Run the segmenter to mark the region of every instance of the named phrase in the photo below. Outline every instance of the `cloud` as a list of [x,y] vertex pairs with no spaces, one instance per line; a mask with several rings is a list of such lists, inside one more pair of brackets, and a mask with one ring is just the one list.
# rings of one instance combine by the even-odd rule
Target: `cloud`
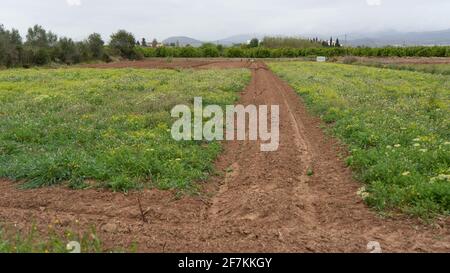
[[382,2],[381,0],[366,0],[367,4],[370,6],[381,6]]
[[326,36],[336,36],[345,33],[364,33],[391,30],[410,32],[449,29],[450,0],[397,0],[393,1],[373,0],[271,0],[188,0],[121,0],[42,0],[1,0],[0,21],[8,28],[17,28],[25,36],[29,27],[35,24],[39,24],[60,35],[82,40],[91,32],[98,32],[106,39],[112,33],[120,29],[126,29],[139,37],[164,39],[170,36],[189,36],[202,40],[211,41],[238,34]]
[[81,0],[66,0],[67,5],[72,7],[73,6],[81,6],[82,3]]

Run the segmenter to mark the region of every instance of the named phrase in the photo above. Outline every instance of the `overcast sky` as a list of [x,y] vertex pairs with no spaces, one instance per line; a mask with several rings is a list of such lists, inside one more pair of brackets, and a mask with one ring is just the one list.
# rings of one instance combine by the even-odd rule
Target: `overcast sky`
[[67,0],[0,0],[0,23],[9,28],[18,28],[23,35],[29,26],[39,24],[61,36],[68,36],[79,40],[94,32],[101,33],[106,40],[113,31],[121,28],[131,31],[139,38],[144,37],[148,39],[155,38],[162,39],[172,36],[184,35],[203,40],[215,40],[238,34],[271,34],[294,35],[305,34],[340,35],[346,33],[390,30],[409,31],[440,30],[450,28],[450,0],[270,0]]

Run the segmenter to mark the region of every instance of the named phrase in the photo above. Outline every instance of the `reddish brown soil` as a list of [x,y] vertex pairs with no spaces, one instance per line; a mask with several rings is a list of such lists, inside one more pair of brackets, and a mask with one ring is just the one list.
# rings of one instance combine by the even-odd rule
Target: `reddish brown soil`
[[193,68],[197,69],[220,68],[237,68],[248,67],[249,63],[249,59],[223,59],[225,58],[209,59],[199,58],[191,59],[177,58],[170,60],[162,58],[153,58],[137,61],[124,61],[111,63],[91,64],[87,65],[83,65],[82,67],[93,68],[127,68],[131,67],[136,68],[169,69]]
[[[240,104],[270,104],[280,105],[280,149],[276,152],[268,153],[260,152],[260,142],[224,142],[225,151],[215,163],[221,175],[212,178],[205,186],[205,192],[199,197],[185,196],[178,200],[173,192],[152,190],[127,195],[99,190],[74,191],[58,187],[25,191],[17,189],[16,185],[5,181],[0,184],[0,223],[15,224],[19,229],[28,227],[33,223],[44,230],[50,224],[57,230],[86,230],[93,225],[107,247],[127,246],[134,242],[138,243],[138,250],[144,252],[366,252],[369,241],[379,241],[384,252],[450,252],[449,219],[439,219],[432,225],[402,216],[386,219],[369,209],[356,194],[361,184],[352,179],[352,174],[339,157],[340,149],[336,141],[322,133],[320,120],[309,115],[300,99],[291,88],[266,68],[262,63],[242,62],[239,66],[251,68],[253,76],[251,83],[242,93]],[[235,67],[234,61],[224,61],[209,63],[199,67]],[[147,224],[142,221],[137,199],[140,194],[144,210],[149,209]],[[307,169],[315,170],[313,176],[307,176]],[[148,63],[140,63],[137,67],[147,67]]]

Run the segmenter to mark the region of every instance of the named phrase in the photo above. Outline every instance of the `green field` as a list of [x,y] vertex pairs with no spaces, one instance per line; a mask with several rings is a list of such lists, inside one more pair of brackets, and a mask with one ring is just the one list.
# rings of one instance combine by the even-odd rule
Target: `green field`
[[194,96],[202,96],[204,103],[224,105],[233,104],[238,97],[238,91],[242,90],[250,80],[250,72],[245,70],[232,70],[184,71],[116,69],[112,70],[80,69],[29,69],[0,71],[0,177],[24,182],[25,187],[38,187],[66,183],[74,188],[93,187],[101,186],[120,191],[143,187],[155,187],[163,189],[190,189],[195,185],[193,181],[205,179],[212,170],[214,160],[220,151],[220,143],[186,142],[175,142],[170,135],[171,122],[170,111],[177,104],[192,104]]
[[[68,230],[64,232],[64,235],[58,234],[52,230],[48,230],[45,235],[39,232],[37,228],[33,226],[28,230],[22,232],[12,231],[8,231],[0,225],[0,253],[67,253],[74,249],[68,249],[67,244],[73,241],[80,242],[80,253],[103,253],[107,251],[103,246],[101,241],[96,234],[95,229],[89,232],[78,234]],[[114,252],[121,252],[120,249]],[[129,252],[133,252],[131,247]]]
[[392,69],[401,70],[413,71],[444,75],[450,75],[450,64],[386,64],[374,62],[358,62],[357,65],[363,65],[373,67]]
[[275,62],[270,64],[270,68],[288,82],[302,97],[313,113],[320,115],[325,122],[330,123],[332,132],[348,146],[351,154],[347,160],[348,164],[353,168],[358,179],[366,184],[359,192],[370,205],[380,210],[397,210],[422,216],[450,213],[450,77],[423,73],[336,64],[325,64],[301,62]]

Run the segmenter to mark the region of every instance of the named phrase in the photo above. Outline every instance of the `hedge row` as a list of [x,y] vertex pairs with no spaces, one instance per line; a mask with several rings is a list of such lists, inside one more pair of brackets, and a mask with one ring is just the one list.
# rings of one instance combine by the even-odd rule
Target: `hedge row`
[[299,57],[322,56],[332,57],[352,55],[354,56],[381,57],[450,57],[450,46],[438,46],[428,47],[424,46],[404,47],[394,47],[372,48],[360,47],[362,48],[350,48],[338,47],[328,48],[324,47],[318,48],[304,48],[300,49],[290,48],[273,49],[261,47],[253,48],[247,48],[235,47],[225,48],[212,46],[198,48],[190,47],[174,47],[144,48],[142,47],[138,49],[145,57],[183,57],[187,58],[206,57],[219,57],[242,58],[279,58],[283,57],[292,58]]

